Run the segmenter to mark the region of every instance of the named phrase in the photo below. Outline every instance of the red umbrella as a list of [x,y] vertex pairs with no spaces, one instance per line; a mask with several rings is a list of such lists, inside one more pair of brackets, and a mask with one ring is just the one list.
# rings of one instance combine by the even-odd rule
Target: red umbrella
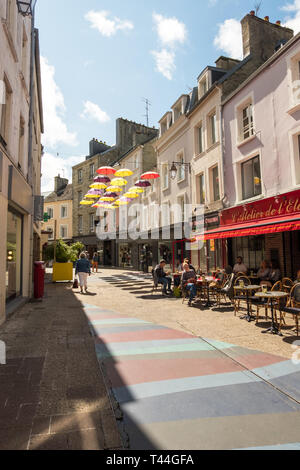
[[161,176],[156,172],[146,172],[148,173],[144,173],[141,177],[141,180],[153,180],[158,178]]
[[99,174],[102,175],[106,175],[106,176],[110,175],[114,175],[115,174],[117,170],[112,167],[102,167],[97,170],[98,175]]

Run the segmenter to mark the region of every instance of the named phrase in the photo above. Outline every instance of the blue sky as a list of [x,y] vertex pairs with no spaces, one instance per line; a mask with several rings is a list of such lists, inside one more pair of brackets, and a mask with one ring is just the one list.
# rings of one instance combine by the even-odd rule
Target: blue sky
[[[38,0],[36,21],[40,34],[45,122],[43,174],[43,191],[52,190],[54,176],[59,172],[67,177],[71,177],[71,166],[80,162],[87,153],[89,140],[94,137],[113,145],[115,141],[115,122],[118,116],[146,124],[143,96],[150,100],[150,126],[157,126],[159,120],[181,94],[186,93],[197,84],[197,76],[208,64],[213,65],[216,59],[223,54],[239,58],[241,46],[240,28],[239,21],[254,7],[255,1],[235,0],[155,0],[148,2],[141,0],[85,0]],[[269,15],[272,22],[280,19],[300,32],[300,0],[263,0],[259,17]]]

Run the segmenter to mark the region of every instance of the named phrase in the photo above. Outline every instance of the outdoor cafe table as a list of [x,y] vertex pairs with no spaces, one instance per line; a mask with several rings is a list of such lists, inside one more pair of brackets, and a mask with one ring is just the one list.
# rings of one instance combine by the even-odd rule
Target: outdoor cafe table
[[206,282],[206,284],[203,284],[202,282],[202,289],[208,290],[207,291],[207,301],[204,307],[208,308],[212,306],[212,302],[211,304],[210,299],[209,292],[210,294],[210,288],[209,283],[215,281],[215,278],[211,276],[206,276],[203,278],[200,278],[198,281],[198,285],[201,283],[202,279],[204,279]]
[[249,292],[251,296],[252,291],[258,290],[261,289],[261,286],[255,285],[249,285],[247,286],[234,286],[234,290],[240,290],[238,291],[246,292],[247,308],[247,315],[240,317],[241,319],[245,319],[249,322],[250,322],[256,318],[251,315],[250,309]]
[[256,297],[270,299],[271,308],[272,320],[272,327],[264,331],[261,332],[263,333],[269,333],[277,335],[282,336],[282,335],[279,330],[278,326],[275,322],[274,317],[274,300],[281,300],[281,299],[289,296],[289,294],[288,293],[273,291],[275,292],[266,292],[268,293],[263,292],[259,292],[255,294]]

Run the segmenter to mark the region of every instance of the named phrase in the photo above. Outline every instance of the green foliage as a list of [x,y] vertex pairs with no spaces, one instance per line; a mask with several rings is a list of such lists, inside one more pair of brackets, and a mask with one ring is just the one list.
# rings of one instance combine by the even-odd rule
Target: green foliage
[[[78,242],[70,246],[66,244],[63,240],[56,241],[56,263],[62,263],[73,262],[77,260],[79,253],[84,249],[84,245]],[[54,244],[46,246],[45,253],[45,261],[49,261],[54,259]]]

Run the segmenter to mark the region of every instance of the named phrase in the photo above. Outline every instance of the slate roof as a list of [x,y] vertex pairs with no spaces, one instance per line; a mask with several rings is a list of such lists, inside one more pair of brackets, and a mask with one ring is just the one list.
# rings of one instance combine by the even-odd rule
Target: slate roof
[[62,190],[57,193],[55,191],[51,193],[50,194],[50,195],[46,197],[44,202],[46,203],[51,202],[63,201],[68,200],[73,200],[73,188],[72,184],[69,184]]

